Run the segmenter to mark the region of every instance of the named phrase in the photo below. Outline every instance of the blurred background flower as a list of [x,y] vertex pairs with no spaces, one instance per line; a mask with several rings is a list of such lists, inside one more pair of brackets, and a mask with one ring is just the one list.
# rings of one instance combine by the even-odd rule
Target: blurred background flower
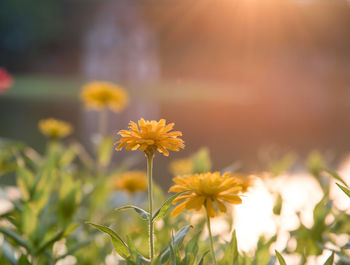
[[131,194],[138,192],[147,191],[147,176],[145,172],[143,171],[128,171],[119,176],[116,177],[114,181],[114,189],[127,192]]
[[5,93],[13,84],[13,80],[10,74],[4,68],[0,67],[0,93]]
[[63,138],[71,134],[73,130],[73,128],[69,123],[51,118],[49,118],[44,120],[40,120],[38,124],[39,129],[42,134],[51,139],[58,139]]
[[175,176],[188,174],[193,173],[193,169],[194,167],[192,159],[188,158],[183,158],[185,159],[178,159],[174,160],[170,163],[169,168],[170,172]]
[[103,110],[104,108],[108,108],[115,112],[119,112],[123,110],[126,106],[128,102],[128,97],[126,91],[122,88],[115,85],[111,83],[105,82],[99,82],[95,81],[87,84],[83,86],[82,91],[80,96],[85,105],[88,109]]

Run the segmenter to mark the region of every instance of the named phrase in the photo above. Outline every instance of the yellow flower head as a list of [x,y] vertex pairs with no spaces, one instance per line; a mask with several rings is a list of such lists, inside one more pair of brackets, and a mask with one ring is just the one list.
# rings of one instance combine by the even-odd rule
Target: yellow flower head
[[72,127],[69,123],[51,118],[48,119],[40,120],[38,124],[39,129],[41,133],[50,138],[55,139],[63,138],[67,136],[72,133],[73,129]]
[[219,172],[195,174],[191,175],[178,176],[173,179],[175,183],[169,190],[169,192],[179,192],[188,191],[176,198],[173,203],[175,204],[181,201],[181,203],[175,207],[172,213],[173,217],[177,215],[185,209],[189,210],[193,209],[199,211],[203,205],[204,206],[209,216],[212,217],[216,216],[215,204],[221,212],[226,212],[226,207],[223,202],[227,202],[233,204],[241,204],[241,199],[238,194],[241,189],[241,187],[235,178],[231,177],[230,173],[225,173],[221,176]]
[[251,176],[243,175],[238,173],[234,173],[234,174],[230,175],[238,180],[237,181],[242,188],[241,192],[244,193],[246,193],[248,190],[253,184],[253,180]]
[[128,171],[130,172],[126,172],[120,176],[115,179],[114,187],[116,190],[120,190],[125,191],[130,193],[134,193],[139,191],[143,191],[147,190],[148,185],[147,184],[147,177],[145,172],[141,171]]
[[106,82],[99,82],[97,81],[86,84],[83,88],[80,96],[86,107],[90,109],[101,110],[104,108],[108,108],[115,112],[119,112],[123,110],[126,106],[128,102],[128,96],[126,91],[122,88],[112,83]]
[[150,121],[146,121],[143,119],[138,120],[138,125],[134,122],[130,121],[129,125],[128,130],[122,130],[117,133],[122,137],[116,144],[120,144],[116,148],[116,150],[121,150],[124,146],[126,150],[134,150],[138,149],[145,152],[147,154],[153,155],[157,150],[164,155],[167,156],[169,155],[168,149],[172,151],[179,151],[180,148],[184,148],[184,144],[183,140],[177,137],[182,135],[182,133],[178,131],[169,132],[173,129],[174,123],[171,123],[167,125],[165,119],[162,119],[158,122],[154,120]]
[[170,163],[169,169],[170,167],[170,172],[175,176],[193,173],[193,171],[194,167],[192,159],[187,158],[183,159],[177,159]]

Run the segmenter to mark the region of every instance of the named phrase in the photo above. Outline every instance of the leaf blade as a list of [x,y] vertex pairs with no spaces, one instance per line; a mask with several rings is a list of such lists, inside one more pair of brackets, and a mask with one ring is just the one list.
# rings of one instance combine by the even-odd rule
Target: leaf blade
[[150,214],[146,211],[136,206],[130,205],[129,205],[122,207],[114,209],[116,210],[116,211],[129,209],[133,209],[138,213],[141,218],[145,220],[149,220]]
[[172,238],[168,248],[166,248],[166,249],[161,256],[160,260],[162,264],[166,262],[168,260],[171,253],[171,249],[178,246],[182,243],[184,238],[189,230],[192,226],[191,225],[187,225],[187,226],[181,228]]
[[337,183],[336,184],[350,199],[350,189],[346,188],[346,187],[341,185]]
[[202,256],[198,263],[196,264],[199,265],[203,265],[204,259],[204,258],[209,252],[210,251],[206,251]]
[[59,240],[63,237],[64,233],[64,230],[61,231],[57,233],[50,239],[41,245],[35,253],[38,254],[42,253],[44,250],[55,242]]
[[325,265],[333,265],[334,259],[334,252],[332,252],[331,256],[328,258],[324,264]]
[[111,229],[105,226],[92,223],[93,222],[85,222],[88,224],[103,232],[107,234],[111,237],[112,241],[113,244],[116,251],[119,255],[125,259],[126,259],[129,257],[130,253],[129,249],[125,242],[120,238],[118,234]]
[[281,265],[286,265],[286,263],[284,259],[280,253],[276,250],[275,251],[276,255],[280,264]]
[[28,250],[30,249],[29,245],[22,237],[17,234],[7,229],[0,226],[0,233],[2,233],[7,236],[14,240],[14,241]]
[[172,203],[176,198],[185,193],[190,191],[192,190],[187,190],[182,192],[181,192],[174,195],[167,199],[163,204],[154,214],[152,218],[152,222],[155,222],[160,220],[165,216],[169,209]]

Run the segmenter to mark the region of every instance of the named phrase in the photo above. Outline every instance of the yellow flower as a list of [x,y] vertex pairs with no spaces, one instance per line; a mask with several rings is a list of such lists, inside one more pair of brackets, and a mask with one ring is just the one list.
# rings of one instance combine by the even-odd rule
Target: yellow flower
[[188,191],[176,198],[173,203],[175,204],[181,201],[181,203],[175,207],[172,213],[173,217],[177,215],[185,209],[189,210],[193,209],[199,211],[203,205],[204,206],[208,215],[213,218],[216,214],[214,203],[221,212],[226,212],[226,207],[223,202],[227,202],[233,204],[241,204],[241,199],[238,194],[241,189],[241,187],[235,178],[231,177],[230,173],[225,173],[221,176],[219,172],[186,175],[176,177],[172,180],[176,183],[169,190],[169,192],[179,192]]
[[192,159],[186,158],[188,159],[177,159],[172,162],[171,163],[169,167],[170,168],[170,172],[175,176],[181,175],[188,174],[192,173],[194,167]]
[[157,150],[164,155],[167,156],[169,155],[168,149],[172,151],[179,151],[180,148],[184,148],[184,144],[183,140],[177,137],[182,135],[182,133],[178,131],[169,132],[173,129],[174,123],[171,123],[167,125],[165,119],[162,119],[158,122],[154,120],[150,121],[146,121],[143,119],[138,120],[138,125],[134,122],[130,121],[129,125],[128,130],[122,130],[117,133],[122,137],[122,138],[114,144],[119,144],[116,148],[116,150],[121,150],[124,146],[126,150],[139,150],[144,152],[149,155],[153,155]]
[[130,193],[134,193],[139,191],[143,191],[147,190],[148,185],[147,184],[147,177],[144,171],[130,171],[126,172],[120,176],[115,179],[114,188],[117,190],[122,190]]
[[39,129],[41,133],[50,138],[54,139],[63,138],[67,136],[72,133],[73,129],[71,125],[69,123],[51,118],[48,119],[40,120],[38,124]]
[[123,110],[126,106],[128,102],[128,96],[126,91],[122,88],[112,83],[95,81],[87,84],[83,86],[82,91],[80,96],[86,107],[91,109],[100,110],[104,108],[108,108],[115,112],[119,112]]
[[230,175],[238,180],[237,181],[242,188],[241,192],[244,193],[246,193],[248,190],[253,184],[253,180],[251,176],[243,175],[238,173],[234,173]]

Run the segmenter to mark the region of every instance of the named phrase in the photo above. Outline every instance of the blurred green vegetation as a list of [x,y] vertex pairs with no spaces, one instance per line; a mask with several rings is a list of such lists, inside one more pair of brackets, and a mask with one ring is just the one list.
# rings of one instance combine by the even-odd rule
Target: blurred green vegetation
[[[0,247],[0,262],[5,265],[53,265],[69,256],[74,258],[77,264],[106,264],[106,259],[114,250],[124,258],[115,264],[143,265],[149,263],[147,257],[148,252],[147,223],[144,219],[144,210],[137,208],[136,213],[131,210],[115,211],[114,207],[122,207],[125,200],[140,207],[145,207],[145,193],[125,197],[122,192],[113,190],[113,180],[133,164],[123,160],[117,164],[111,163],[112,143],[109,136],[96,144],[96,151],[91,158],[80,143],[74,141],[69,143],[48,140],[45,153],[40,154],[26,144],[9,140],[0,140],[0,178],[10,174],[16,179],[16,185],[22,195],[11,199],[1,196],[11,202],[11,207],[0,215],[0,233],[3,237]],[[279,237],[279,233],[269,238],[261,236],[254,251],[248,253],[240,250],[230,212],[225,218],[232,231],[230,242],[219,241],[220,235],[215,237],[215,248],[219,265],[271,265],[278,261],[281,265],[286,263],[283,256],[296,253],[300,258],[299,264],[306,264],[310,256],[319,256],[326,250],[333,253],[324,264],[329,265],[333,264],[344,265],[349,263],[350,258],[347,244],[338,245],[333,236],[346,236],[349,240],[350,228],[350,217],[331,202],[329,195],[330,183],[329,178],[333,177],[343,191],[344,199],[350,199],[350,190],[345,181],[337,173],[324,168],[324,163],[314,162],[323,160],[321,154],[316,152],[311,153],[308,162],[310,173],[314,175],[323,191],[323,197],[313,209],[313,225],[307,228],[299,218],[299,228],[289,232],[289,241],[295,240],[296,248],[287,247],[274,255],[272,249]],[[157,257],[152,265],[173,264],[185,265],[212,264],[211,256],[207,254],[209,247],[209,240],[203,233],[205,221],[203,217],[194,223],[190,213],[175,218],[167,214],[173,198],[162,204],[167,196],[157,185],[154,194],[156,208],[161,207],[155,228]],[[212,164],[208,150],[203,148],[191,156],[196,166],[192,173],[210,170]],[[277,219],[284,207],[282,197],[277,195],[273,212]],[[110,235],[114,244],[114,249],[106,237],[89,227],[85,221],[93,221],[96,228]],[[0,185],[0,194],[6,194],[6,186]]]
[[5,94],[0,98],[0,100],[4,101],[10,98],[13,99],[42,102],[45,100],[50,100],[54,99],[58,101],[69,99],[76,98],[80,91],[80,87],[83,81],[78,78],[63,76],[31,74],[31,75],[14,75],[15,82],[12,88]]

